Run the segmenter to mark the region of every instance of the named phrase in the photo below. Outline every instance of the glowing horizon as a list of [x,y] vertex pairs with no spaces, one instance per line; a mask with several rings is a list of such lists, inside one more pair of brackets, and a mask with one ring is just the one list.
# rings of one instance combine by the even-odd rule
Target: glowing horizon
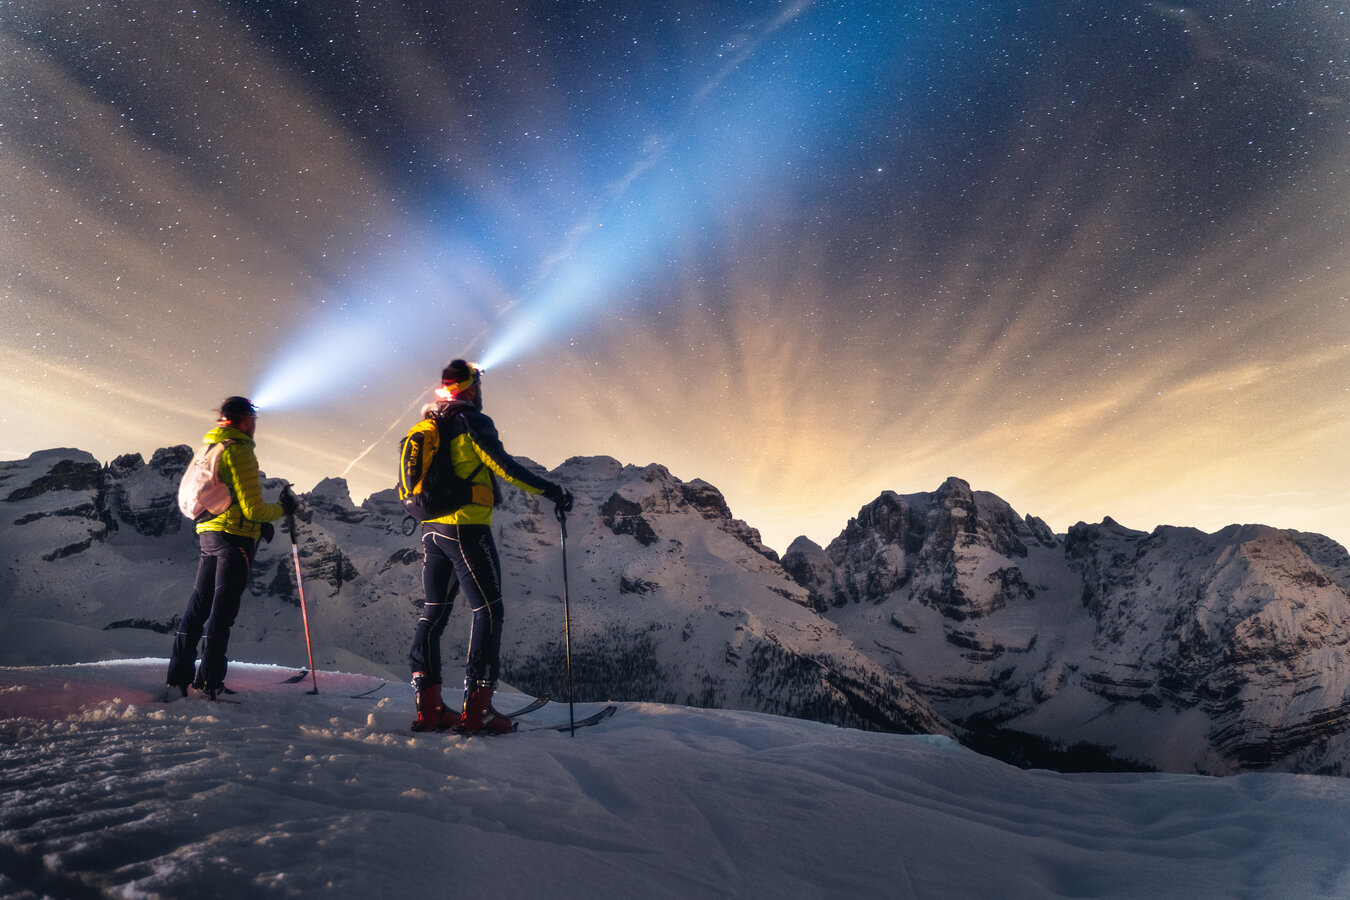
[[658,2],[596,16],[392,5],[378,21],[328,6],[220,4],[129,11],[94,0],[77,17],[51,4],[22,4],[1,34],[0,168],[10,184],[0,238],[7,277],[0,312],[2,457],[69,445],[106,457],[198,441],[223,397],[244,393],[263,409],[258,452],[264,470],[302,485],[342,473],[357,497],[391,486],[396,442],[449,358],[474,358],[492,373],[486,399],[508,449],[551,467],[572,456],[601,454],[709,481],[780,551],[799,533],[825,543],[881,491],[923,492],[954,474],[1063,530],[1079,519],[1219,528],[1241,518],[1350,538],[1347,389],[1350,379],[1350,136],[1344,131],[1350,18],[1308,6],[1276,18],[1249,7],[1224,15],[1150,7],[1129,11],[862,2],[750,2],[716,10]]

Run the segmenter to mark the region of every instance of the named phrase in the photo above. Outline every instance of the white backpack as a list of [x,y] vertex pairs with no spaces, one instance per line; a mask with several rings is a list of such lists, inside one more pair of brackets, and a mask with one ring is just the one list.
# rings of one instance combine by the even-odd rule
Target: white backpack
[[213,516],[223,513],[231,506],[233,499],[230,487],[221,480],[217,473],[218,462],[224,447],[233,442],[228,440],[205,446],[196,452],[181,481],[178,494],[178,505],[183,515],[195,521],[208,515]]

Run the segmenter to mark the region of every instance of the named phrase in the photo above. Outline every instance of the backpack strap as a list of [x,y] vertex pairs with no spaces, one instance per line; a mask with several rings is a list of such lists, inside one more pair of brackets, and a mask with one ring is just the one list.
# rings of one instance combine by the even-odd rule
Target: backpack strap
[[469,404],[451,404],[428,415],[413,427],[400,446],[398,495],[405,512],[416,522],[425,522],[448,515],[470,504],[496,506],[495,482],[485,485],[474,481],[484,469],[485,461],[480,458],[478,465],[465,477],[456,474],[453,455],[455,416],[474,408]]
[[[478,465],[466,476],[461,479],[469,484],[471,496],[470,502],[478,505],[491,506],[496,506],[496,493],[491,487],[477,484],[474,480],[485,467],[485,463],[480,459]],[[438,429],[443,425],[449,425],[452,420],[463,415],[471,408],[470,404],[464,403],[439,415],[436,420]],[[447,449],[443,464],[451,468],[453,477],[460,478],[453,471],[453,461],[449,454],[449,447],[452,441],[443,441]],[[486,503],[484,501],[484,491],[489,492]],[[465,425],[466,433],[469,426]],[[442,434],[442,438],[447,436]]]

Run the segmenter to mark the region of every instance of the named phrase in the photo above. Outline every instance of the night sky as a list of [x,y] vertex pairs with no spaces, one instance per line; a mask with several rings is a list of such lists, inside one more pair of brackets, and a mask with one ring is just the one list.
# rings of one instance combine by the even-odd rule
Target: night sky
[[199,440],[224,396],[245,393],[260,402],[259,462],[305,491],[325,476],[346,476],[356,500],[394,483],[396,446],[451,357],[483,362],[486,403],[509,450],[552,468],[572,456],[606,455],[708,481],[780,552],[800,533],[824,544],[881,491],[930,491],[955,474],[1058,530],[1110,516],[1133,529],[1256,522],[1350,539],[1350,16],[1341,2],[809,2],[369,2],[365,0],[214,2],[18,0],[0,7],[0,460],[71,446],[103,458]]

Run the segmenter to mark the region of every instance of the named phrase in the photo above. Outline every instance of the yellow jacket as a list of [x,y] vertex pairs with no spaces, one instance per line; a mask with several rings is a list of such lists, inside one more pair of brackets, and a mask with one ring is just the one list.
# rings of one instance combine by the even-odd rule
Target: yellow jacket
[[258,465],[254,451],[255,441],[233,426],[222,425],[210,430],[202,440],[208,444],[230,441],[222,451],[217,469],[218,478],[230,487],[233,503],[224,513],[196,524],[197,534],[210,531],[223,532],[256,540],[260,534],[260,523],[273,521],[282,517],[283,513],[279,504],[263,502]]
[[531,494],[544,494],[553,484],[525,468],[504,449],[491,419],[470,404],[462,402],[440,403],[410,430],[404,442],[400,463],[400,495],[410,494],[421,479],[426,464],[422,455],[431,445],[434,432],[437,458],[448,451],[455,474],[472,485],[472,499],[443,514],[423,520],[424,524],[467,525],[473,524],[490,525],[496,497],[494,475]]

